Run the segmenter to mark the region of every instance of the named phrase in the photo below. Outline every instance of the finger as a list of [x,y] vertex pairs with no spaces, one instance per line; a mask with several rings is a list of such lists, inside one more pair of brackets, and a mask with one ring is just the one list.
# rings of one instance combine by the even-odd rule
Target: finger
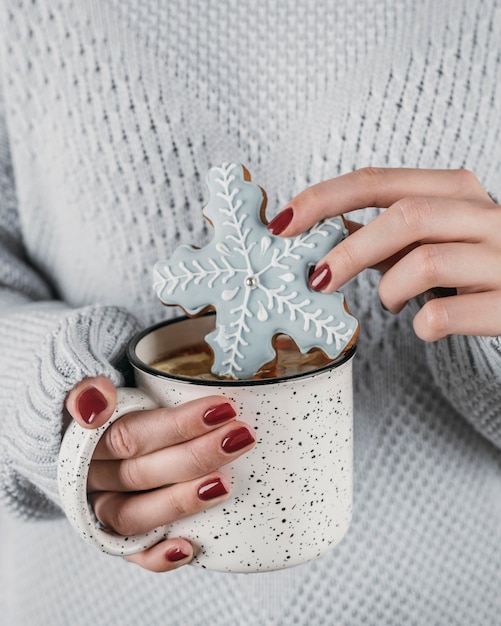
[[[380,263],[376,264],[372,267],[384,273],[411,250],[419,244],[412,244],[400,250],[396,254],[392,255]],[[345,219],[344,221],[350,235],[364,227],[364,225],[357,222],[352,221]]]
[[202,511],[226,500],[229,496],[231,488],[229,478],[218,472],[209,474],[201,479],[176,484],[153,491],[133,495],[113,492],[104,492],[92,495],[91,501],[96,517],[105,527],[125,536],[143,533],[162,525],[168,525],[177,520]]
[[65,407],[68,412],[73,418],[77,422],[83,427],[89,429],[94,429],[100,427],[110,418],[114,411],[116,406],[117,400],[116,390],[112,382],[107,378],[102,376],[85,379],[75,386],[69,393],[65,402]]
[[126,459],[145,455],[157,450],[196,438],[236,418],[236,409],[233,402],[221,396],[209,396],[198,400],[191,401],[175,407],[129,413],[118,420],[107,429],[97,446],[93,458],[95,460]]
[[398,313],[409,299],[434,287],[462,288],[477,292],[490,290],[501,287],[501,278],[499,274],[499,252],[490,247],[467,243],[444,243],[442,244],[427,244],[417,247],[406,255],[383,276],[379,285],[379,294],[382,302],[391,313]]
[[255,436],[252,428],[241,422],[233,422],[190,441],[156,451],[147,455],[119,461],[95,461],[91,463],[88,476],[88,491],[142,491],[157,488],[167,484],[182,482],[204,475],[228,463],[253,447],[255,443]]
[[387,208],[402,198],[412,196],[446,197],[492,203],[492,201],[474,174],[467,170],[436,170],[393,168],[377,168],[367,167],[317,184],[307,188],[289,202],[287,207],[270,222],[269,227],[273,233],[289,237],[303,232],[322,219],[362,208],[371,207]]
[[170,571],[186,564],[190,562],[193,557],[193,549],[191,544],[187,540],[180,538],[163,541],[144,551],[124,558],[128,561],[137,565],[147,570],[158,573]]
[[458,295],[430,300],[422,308],[414,318],[414,329],[418,337],[426,341],[435,341],[450,335],[497,336],[501,333],[501,290],[488,292]]
[[[501,211],[494,210],[492,203],[479,205],[447,198],[408,197],[398,201],[371,222],[348,237],[340,243],[318,263],[316,272],[312,276],[312,288],[331,293],[364,269],[377,266],[401,251],[418,243],[423,243],[463,241],[470,242],[500,238],[501,226]],[[329,267],[328,280],[323,280],[320,288],[315,282],[317,271],[325,266]]]

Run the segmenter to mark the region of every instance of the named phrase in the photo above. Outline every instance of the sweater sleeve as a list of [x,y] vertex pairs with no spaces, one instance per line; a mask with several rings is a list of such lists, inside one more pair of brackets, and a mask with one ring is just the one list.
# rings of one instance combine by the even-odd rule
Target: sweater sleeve
[[434,344],[427,345],[427,356],[429,365],[438,384],[447,398],[455,407],[478,431],[495,445],[501,449],[501,337],[470,337],[454,335]]
[[24,248],[16,200],[14,174],[12,168],[0,92],[0,500],[20,516],[32,518],[49,518],[61,514],[55,473],[62,431],[64,399],[76,383],[89,376],[106,375],[117,385],[122,383],[121,364],[126,344],[137,329],[137,322],[127,311],[113,306],[92,306],[74,310],[56,299],[48,279],[41,275],[32,264]]
[[[496,446],[501,449],[501,336],[487,337],[452,335],[439,341],[426,344],[427,361],[437,384],[446,398],[454,407],[473,427]],[[418,304],[423,304],[424,300],[419,298],[411,304],[417,313]]]

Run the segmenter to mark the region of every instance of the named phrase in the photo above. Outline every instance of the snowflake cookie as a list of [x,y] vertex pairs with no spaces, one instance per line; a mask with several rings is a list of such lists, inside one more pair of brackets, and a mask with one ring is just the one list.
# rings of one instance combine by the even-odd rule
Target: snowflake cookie
[[189,315],[197,315],[211,308],[216,308],[216,330],[205,337],[214,354],[213,374],[224,378],[243,379],[252,378],[262,366],[275,360],[274,338],[279,334],[291,336],[303,354],[317,347],[334,360],[355,341],[359,329],[358,321],[347,311],[342,293],[323,294],[310,289],[308,279],[310,270],[323,256],[347,235],[342,217],[327,218],[299,236],[288,238],[275,236],[269,232],[263,220],[266,197],[261,188],[250,180],[250,175],[241,164],[226,163],[210,170],[207,179],[211,198],[202,212],[215,228],[212,242],[200,249],[185,245],[178,248],[169,260],[156,262],[154,286],[157,295],[164,304],[181,306]]

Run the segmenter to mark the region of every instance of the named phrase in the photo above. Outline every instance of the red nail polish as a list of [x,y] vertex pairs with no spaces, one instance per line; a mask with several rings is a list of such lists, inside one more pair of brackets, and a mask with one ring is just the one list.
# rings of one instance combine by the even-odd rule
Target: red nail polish
[[330,268],[326,263],[314,271],[314,273],[310,276],[309,281],[310,286],[314,291],[319,291],[326,287],[330,282],[332,277]]
[[87,424],[91,424],[94,421],[95,417],[107,407],[107,402],[105,398],[98,389],[91,387],[81,393],[77,401],[77,408],[82,418]]
[[198,490],[198,496],[200,500],[205,501],[220,497],[228,493],[227,489],[219,478],[208,481],[201,485]]
[[293,209],[289,207],[280,212],[276,217],[274,217],[267,226],[267,227],[270,232],[275,235],[279,235],[281,233],[285,230],[292,220],[293,216]]
[[182,560],[188,557],[189,555],[184,553],[180,548],[176,547],[167,551],[166,555],[165,555],[167,560],[171,562],[177,562]]
[[211,425],[215,425],[221,423],[230,419],[236,416],[236,413],[232,405],[228,403],[224,403],[210,408],[204,413],[203,418],[206,424]]
[[254,437],[246,427],[241,427],[230,432],[223,440],[221,445],[224,451],[228,453],[233,453],[238,451],[251,444],[255,441]]

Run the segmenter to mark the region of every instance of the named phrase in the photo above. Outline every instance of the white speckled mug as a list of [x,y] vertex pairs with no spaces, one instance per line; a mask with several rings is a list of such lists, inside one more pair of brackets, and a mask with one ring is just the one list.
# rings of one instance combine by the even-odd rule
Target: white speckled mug
[[[114,555],[130,555],[153,545],[168,535],[184,537],[193,543],[196,555],[193,564],[214,570],[233,572],[253,572],[275,570],[299,564],[317,557],[336,545],[344,536],[350,524],[352,504],[352,363],[354,348],[340,360],[309,373],[285,378],[243,381],[208,381],[175,376],[153,369],[149,364],[162,357],[167,351],[198,344],[213,327],[211,315],[193,319],[183,318],[158,325],[140,334],[129,346],[129,358],[135,370],[137,388],[119,389],[119,405],[107,424],[96,430],[87,430],[74,423],[68,428],[61,447],[58,476],[60,493],[69,520],[84,539],[103,551]],[[223,394],[237,403],[239,416],[256,429],[258,439],[255,448],[223,468],[232,481],[231,498],[220,505],[141,535],[125,537],[100,528],[88,504],[86,484],[89,464],[96,446],[105,429],[124,414],[134,410],[176,405],[211,394]]]

